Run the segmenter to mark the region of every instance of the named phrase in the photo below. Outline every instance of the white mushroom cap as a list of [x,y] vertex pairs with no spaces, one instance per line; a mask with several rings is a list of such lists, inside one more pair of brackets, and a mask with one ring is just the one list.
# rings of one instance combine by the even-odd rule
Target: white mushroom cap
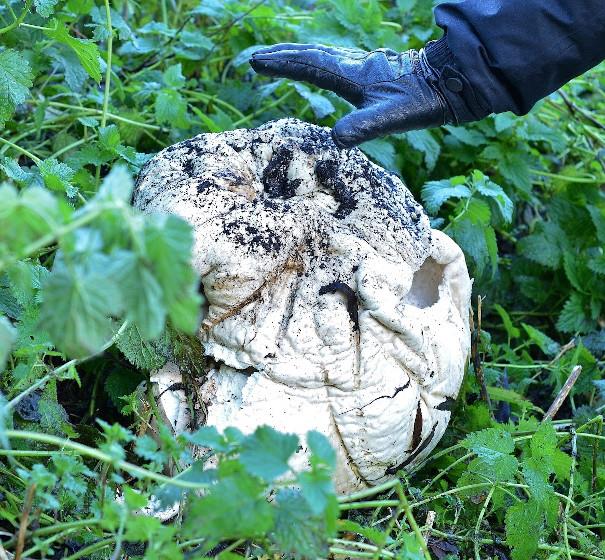
[[468,318],[471,284],[461,250],[448,236],[430,228],[427,216],[398,177],[369,161],[358,149],[336,150],[328,130],[287,118],[253,129],[201,135],[163,150],[146,165],[138,181],[134,205],[148,212],[171,212],[189,221],[195,231],[194,266],[200,272],[209,308],[199,334],[204,348],[221,366],[211,372],[202,389],[208,410],[207,423],[221,429],[231,424],[248,433],[263,423],[303,437],[309,429],[320,430],[332,440],[339,457],[337,487],[342,491],[379,483],[403,466],[410,465],[428,455],[444,433],[450,415],[449,408],[460,387],[470,345]]

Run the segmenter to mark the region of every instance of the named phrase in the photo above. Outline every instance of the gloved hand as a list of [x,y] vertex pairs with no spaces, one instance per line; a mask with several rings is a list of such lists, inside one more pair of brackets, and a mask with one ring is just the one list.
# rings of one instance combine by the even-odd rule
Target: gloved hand
[[458,124],[482,118],[491,112],[477,100],[467,79],[457,70],[444,38],[429,43],[421,51],[411,50],[400,53],[387,49],[366,52],[354,49],[336,48],[312,44],[279,44],[254,51],[249,62],[255,71],[267,75],[305,81],[325,89],[331,90],[351,103],[357,108],[336,123],[332,132],[333,139],[339,148],[347,148],[377,137],[392,133],[434,127],[446,124]]

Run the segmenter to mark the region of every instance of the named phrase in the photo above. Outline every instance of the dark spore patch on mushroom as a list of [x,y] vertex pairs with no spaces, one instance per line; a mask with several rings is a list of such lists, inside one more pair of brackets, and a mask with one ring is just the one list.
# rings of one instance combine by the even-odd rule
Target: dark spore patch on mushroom
[[357,293],[348,285],[340,281],[336,281],[320,288],[319,295],[324,295],[328,293],[334,293],[339,292],[343,294],[346,299],[347,311],[352,322],[354,331],[359,331],[358,304]]
[[270,198],[291,198],[296,195],[296,190],[302,182],[301,179],[292,180],[288,178],[288,170],[293,157],[293,150],[287,147],[283,146],[275,151],[268,164],[263,171],[261,179],[265,191]]
[[215,182],[213,180],[209,179],[203,179],[198,181],[196,188],[198,194],[202,193],[204,191],[212,188],[217,186]]
[[438,423],[436,422],[433,426],[429,434],[426,439],[422,441],[418,447],[411,453],[411,455],[398,465],[391,467],[387,468],[384,475],[391,475],[395,474],[409,464],[419,455],[424,451],[432,441],[434,437]]
[[452,411],[455,405],[456,401],[457,400],[451,397],[445,397],[445,400],[435,407],[436,410],[445,411]]
[[347,183],[339,176],[339,165],[337,161],[331,160],[324,160],[318,162],[315,167],[315,172],[320,184],[333,192],[335,198],[339,205],[335,213],[336,218],[343,218],[350,214],[357,206],[354,194]]
[[420,402],[419,400],[417,407],[416,415],[414,423],[413,432],[410,451],[414,451],[421,443],[421,437],[423,422],[422,411]]

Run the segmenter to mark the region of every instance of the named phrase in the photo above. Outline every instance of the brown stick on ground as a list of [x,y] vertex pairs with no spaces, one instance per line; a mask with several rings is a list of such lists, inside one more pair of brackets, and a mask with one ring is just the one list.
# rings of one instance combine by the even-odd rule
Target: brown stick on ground
[[[475,374],[480,386],[480,394],[487,406],[491,417],[493,418],[493,414],[491,406],[491,401],[487,389],[480,356],[479,351],[479,346],[481,334],[482,310],[482,304],[483,298],[478,295],[477,302],[477,324],[476,329],[472,329],[471,342],[471,358]],[[472,312],[471,314],[471,325],[472,323]]]
[[557,396],[544,416],[543,421],[551,420],[555,416],[577,380],[582,370],[582,366],[576,365],[572,370],[567,380],[559,392]]
[[35,494],[36,484],[33,484],[28,487],[26,496],[23,507],[20,523],[17,542],[15,552],[14,560],[20,560],[20,558],[24,548],[26,532],[28,526],[29,516]]

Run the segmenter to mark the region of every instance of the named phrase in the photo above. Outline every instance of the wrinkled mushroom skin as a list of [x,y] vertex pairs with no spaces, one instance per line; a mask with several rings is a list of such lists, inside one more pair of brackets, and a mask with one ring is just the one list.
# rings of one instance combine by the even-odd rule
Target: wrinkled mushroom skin
[[[188,221],[195,231],[194,264],[201,276],[209,308],[199,333],[205,352],[221,365],[211,371],[200,390],[207,408],[207,423],[220,429],[233,425],[248,433],[262,423],[303,436],[309,430],[315,429],[330,437],[338,453],[337,488],[344,491],[375,484],[428,455],[444,433],[463,375],[470,344],[468,318],[471,284],[461,249],[443,233],[431,229],[427,217],[400,179],[369,161],[358,149],[336,150],[328,130],[288,118],[253,129],[201,135],[163,150],[147,164],[139,178],[134,203],[146,212],[173,212]],[[162,384],[174,379],[174,366],[170,364],[154,377]],[[303,449],[298,462],[306,460]]]

